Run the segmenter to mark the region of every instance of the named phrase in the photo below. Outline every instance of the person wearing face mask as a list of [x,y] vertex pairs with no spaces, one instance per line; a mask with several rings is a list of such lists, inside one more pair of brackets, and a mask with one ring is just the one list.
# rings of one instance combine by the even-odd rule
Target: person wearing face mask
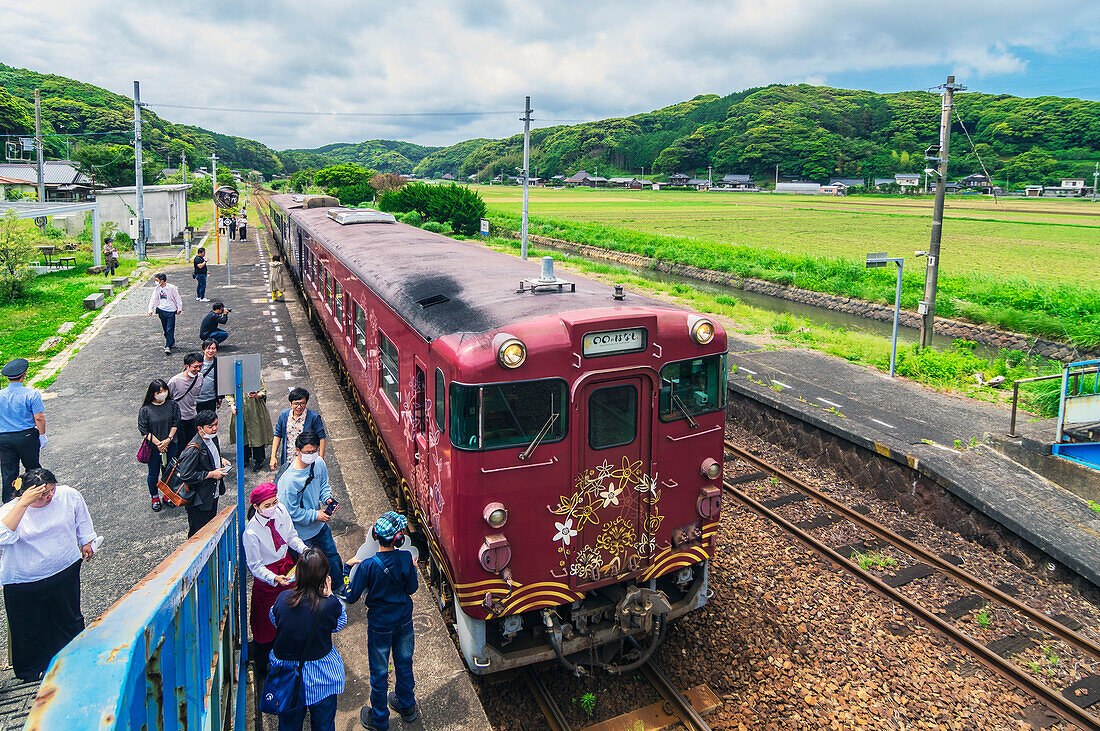
[[195,435],[195,420],[197,412],[197,400],[200,393],[203,379],[199,375],[203,366],[203,356],[198,353],[188,353],[184,359],[184,370],[174,376],[168,381],[169,397],[179,405],[180,413],[180,424],[177,433],[177,453],[181,451]]
[[221,457],[218,439],[218,421],[216,413],[207,410],[198,412],[195,421],[197,433],[180,453],[178,464],[178,475],[192,493],[191,501],[185,505],[188,519],[188,539],[213,519],[217,512],[218,497],[226,491],[222,481],[227,472],[230,461]]
[[321,550],[328,560],[334,591],[342,595],[344,588],[343,562],[340,557],[328,524],[338,505],[332,495],[327,467],[319,455],[320,439],[316,432],[306,431],[297,436],[295,444],[298,454],[291,461],[277,480],[279,502],[285,507],[292,519],[297,533],[307,545]]
[[82,560],[91,560],[94,553],[93,542],[96,536],[87,506],[80,492],[66,485],[57,485],[56,477],[48,470],[36,467],[23,475],[13,500],[0,507],[0,575],[8,624],[12,664],[17,678],[27,682],[39,680],[55,655],[85,627],[80,609],[80,566]]
[[163,508],[157,485],[158,480],[176,455],[175,436],[180,424],[180,410],[178,404],[168,398],[169,390],[168,385],[163,379],[155,379],[149,384],[143,404],[138,413],[138,428],[144,439],[150,443],[151,455],[148,464],[147,484],[152,503],[152,510],[157,513]]
[[257,675],[267,675],[268,657],[277,632],[268,614],[279,594],[293,587],[295,582],[290,575],[295,564],[287,548],[292,549],[300,555],[306,551],[306,546],[295,530],[289,513],[278,501],[276,484],[269,482],[255,487],[249,496],[248,521],[242,539],[247,565],[254,578],[250,608],[250,625],[254,642],[249,654],[253,659]]
[[155,285],[152,289],[148,306],[148,316],[159,315],[165,339],[164,353],[169,354],[175,342],[174,333],[176,317],[182,313],[182,300],[176,286],[167,283],[167,275],[159,272],[155,277]]
[[306,389],[298,387],[290,390],[288,397],[291,407],[282,411],[277,420],[274,430],[270,468],[276,470],[283,464],[293,459],[296,455],[295,443],[298,435],[307,431],[315,432],[320,440],[319,456],[323,459],[325,454],[326,440],[326,433],[321,417],[307,406],[310,396]]
[[202,380],[199,388],[199,393],[196,399],[196,412],[206,410],[216,411],[222,400],[218,397],[216,385],[216,359],[218,347],[217,341],[212,338],[208,338],[202,342],[203,361],[199,376]]

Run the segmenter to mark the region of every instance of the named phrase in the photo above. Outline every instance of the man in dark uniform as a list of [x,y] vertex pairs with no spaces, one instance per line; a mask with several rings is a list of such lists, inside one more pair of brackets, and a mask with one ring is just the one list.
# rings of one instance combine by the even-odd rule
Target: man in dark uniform
[[217,438],[218,420],[215,412],[206,410],[198,412],[195,421],[197,433],[180,454],[178,465],[180,479],[193,493],[192,501],[185,506],[188,519],[188,537],[192,536],[213,519],[217,512],[218,497],[226,491],[222,481],[231,462],[221,456],[219,443]]
[[19,463],[23,465],[24,471],[39,467],[39,451],[47,442],[43,401],[39,392],[23,386],[29,364],[26,359],[18,358],[9,362],[0,370],[0,374],[11,381],[6,388],[0,389],[0,482],[2,486],[2,499],[5,504],[13,498],[13,484],[19,473]]

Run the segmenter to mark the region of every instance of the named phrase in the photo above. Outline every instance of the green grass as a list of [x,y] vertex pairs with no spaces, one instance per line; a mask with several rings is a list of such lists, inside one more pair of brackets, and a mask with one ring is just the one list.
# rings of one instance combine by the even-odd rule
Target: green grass
[[189,201],[187,205],[188,213],[188,225],[193,226],[196,232],[202,229],[210,220],[213,214],[214,206],[212,199],[205,199],[197,201]]
[[[926,248],[931,221],[927,202],[855,197],[847,199],[757,194],[676,193],[645,191],[532,190],[530,233],[881,303],[893,304],[895,273],[887,269],[865,269],[864,254],[875,250],[908,257],[901,305],[914,311],[923,291],[924,260],[912,257],[912,251]],[[1091,347],[1100,347],[1100,276],[1100,206],[1074,201],[954,201],[945,228],[936,313]],[[519,194],[517,188],[483,187],[479,190],[490,206],[490,218],[501,230],[519,230]]]
[[[14,302],[0,303],[0,362],[19,357],[27,358],[31,363],[29,373],[33,376],[55,354],[72,342],[92,321],[92,317],[80,319],[87,312],[81,303],[84,297],[97,291],[107,280],[101,275],[87,275],[84,270],[91,265],[91,253],[74,251],[78,263],[74,269],[39,275],[32,280],[24,297]],[[37,348],[49,337],[57,334],[58,326],[67,321],[76,322],[75,327],[61,337],[60,343],[44,353],[37,352]],[[136,266],[136,260],[130,256],[123,256],[115,276],[128,276]]]

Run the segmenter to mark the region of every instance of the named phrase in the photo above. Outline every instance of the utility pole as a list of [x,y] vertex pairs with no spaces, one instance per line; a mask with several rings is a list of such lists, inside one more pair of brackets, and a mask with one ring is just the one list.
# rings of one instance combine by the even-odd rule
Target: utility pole
[[139,82],[134,80],[134,142],[135,164],[135,181],[137,212],[137,259],[143,262],[146,258],[146,234],[144,221],[143,200],[142,140],[141,136],[140,97]]
[[779,166],[777,163],[775,171],[775,188],[777,191],[778,185],[779,170]]
[[[182,175],[181,179],[184,184],[188,184],[188,179],[189,181],[187,170],[186,155],[185,151],[181,151],[181,169]],[[187,225],[188,217],[188,191],[185,191],[184,200],[184,218],[185,226]]]
[[217,204],[217,200],[215,195],[217,186],[217,159],[216,152],[212,152],[210,157],[212,165],[212,202],[214,206],[214,216],[213,223],[215,228],[216,238],[216,256],[215,263],[220,265],[220,213]]
[[712,166],[708,166],[708,186],[713,186],[713,171]]
[[1100,161],[1094,165],[1094,184],[1093,188],[1092,201],[1096,203],[1097,197],[1097,187],[1098,179],[1100,179]]
[[[45,193],[44,172],[44,158],[43,141],[41,129],[40,89],[35,89],[35,144],[37,156],[38,198],[40,203],[46,203]],[[42,223],[39,230],[44,233],[45,229],[45,217],[41,217]]]
[[527,260],[528,238],[529,174],[529,150],[531,113],[530,98],[528,95],[525,99],[525,116],[521,118],[524,123],[523,168],[523,189],[521,235],[521,259]]
[[940,86],[944,91],[941,113],[940,140],[939,145],[930,147],[926,154],[926,160],[938,162],[937,183],[929,250],[927,256],[924,296],[918,308],[922,317],[921,332],[921,347],[931,346],[934,327],[934,315],[939,265],[944,203],[946,188],[954,93],[967,88],[954,82],[956,78],[952,75],[947,77],[946,83]]

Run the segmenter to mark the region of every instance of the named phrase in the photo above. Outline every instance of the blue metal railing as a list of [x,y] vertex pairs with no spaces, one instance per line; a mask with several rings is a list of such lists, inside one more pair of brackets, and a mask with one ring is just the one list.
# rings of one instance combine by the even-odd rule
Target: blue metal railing
[[[1100,422],[1100,359],[1066,364],[1061,383],[1061,393],[1055,440],[1051,450],[1054,455],[1077,462],[1093,469],[1100,469],[1100,443],[1092,442],[1064,443],[1066,425],[1082,425]],[[1069,382],[1072,374],[1073,385]]]
[[45,677],[25,728],[43,731],[101,729],[209,729],[244,728],[244,679],[239,618],[238,572],[240,551],[237,506],[227,508],[144,578],[55,657]]

